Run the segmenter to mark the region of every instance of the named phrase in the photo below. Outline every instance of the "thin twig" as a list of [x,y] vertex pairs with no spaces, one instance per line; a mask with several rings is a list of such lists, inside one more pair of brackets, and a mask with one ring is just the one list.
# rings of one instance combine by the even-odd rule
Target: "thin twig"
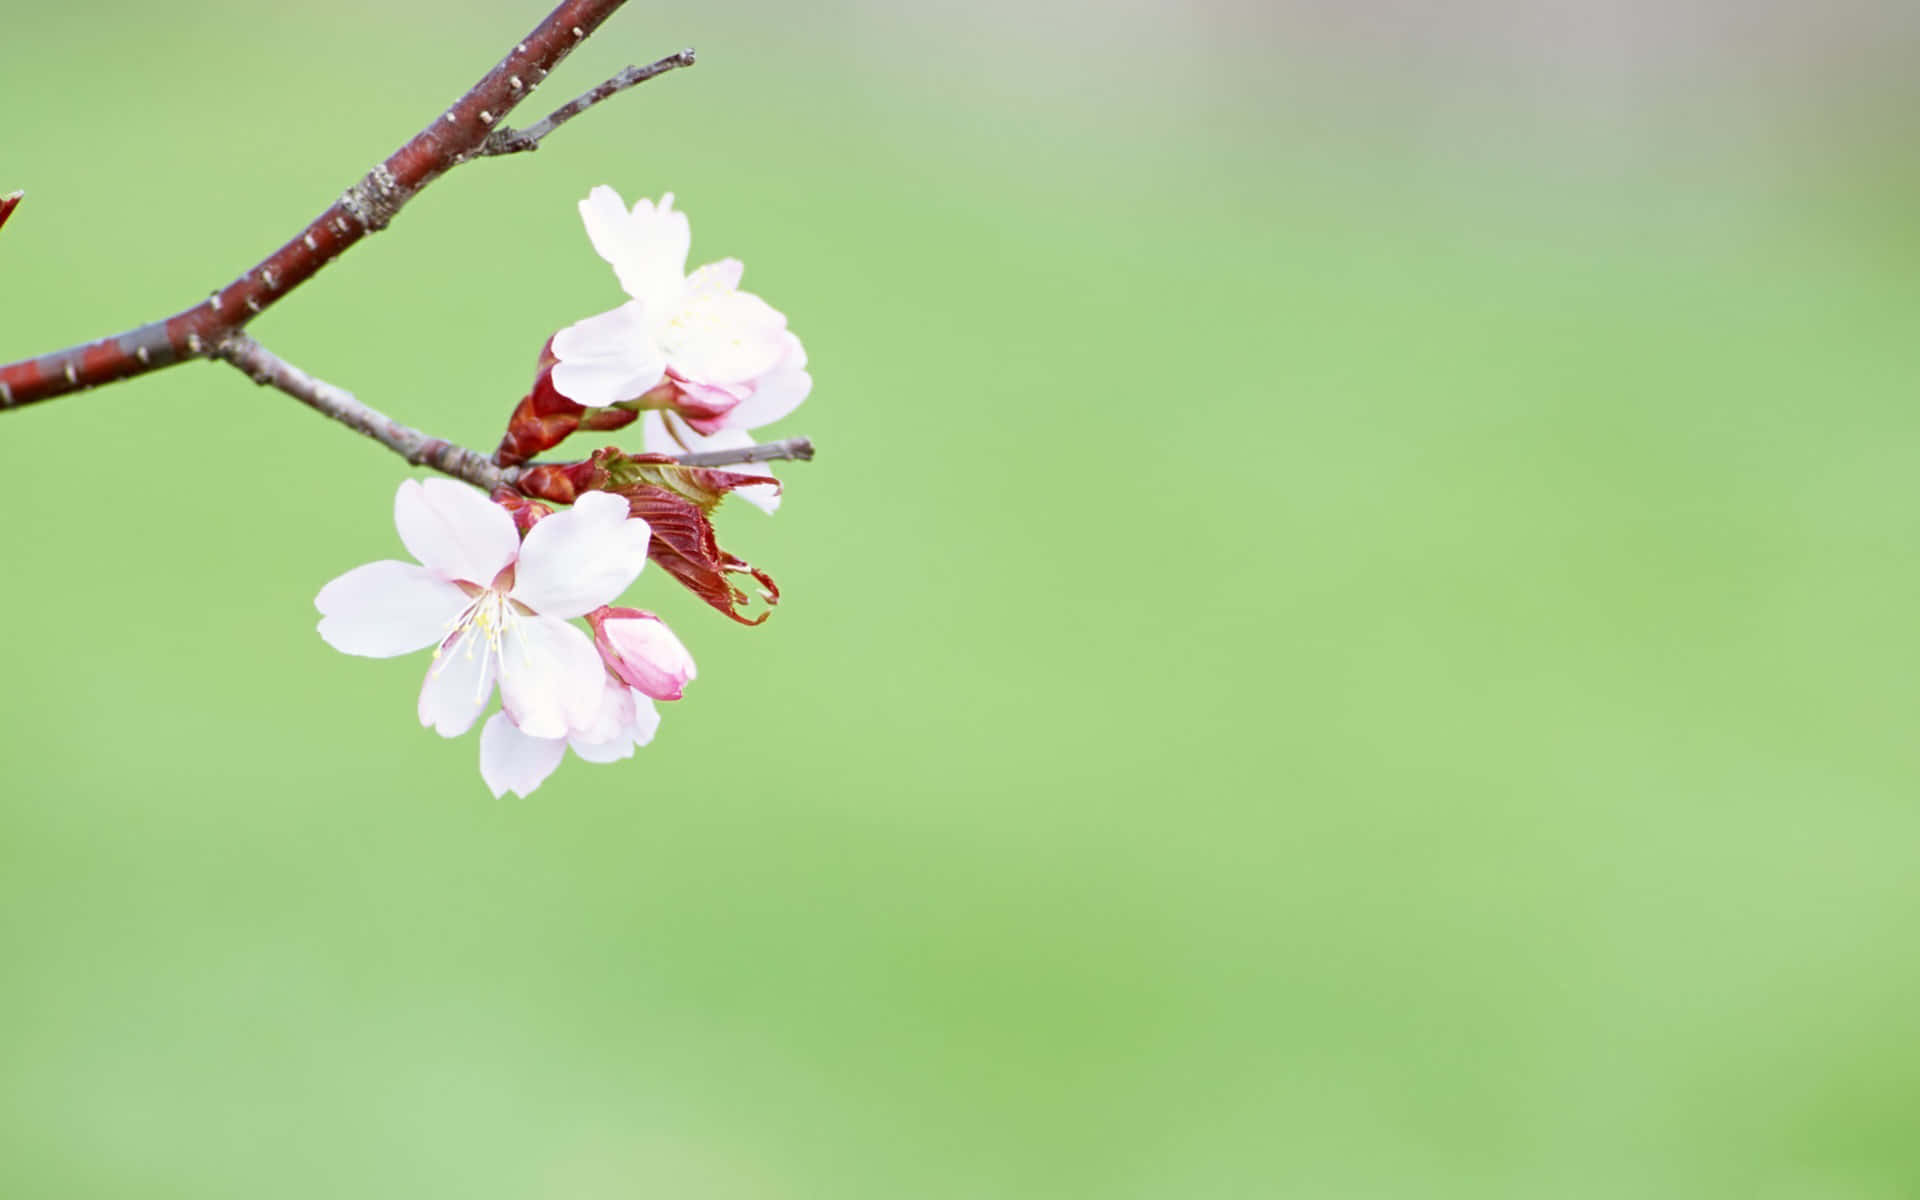
[[625,0],[561,0],[560,4],[477,83],[416,136],[374,168],[291,240],[203,303],[120,334],[0,366],[0,410],[14,408],[202,357],[368,234],[385,228],[397,212],[433,179],[476,156],[498,124],[579,44],[598,28]]
[[693,48],[689,48],[645,66],[629,66],[602,84],[582,94],[525,129],[497,128],[490,134],[477,152],[477,156],[494,156],[537,150],[541,141],[561,125],[595,105],[621,92],[676,68],[694,65],[696,58]]
[[[539,464],[502,468],[477,451],[429,435],[392,418],[365,404],[345,389],[318,378],[274,354],[245,332],[233,331],[211,350],[211,356],[230,363],[261,385],[274,387],[322,414],[380,443],[414,465],[425,466],[491,492],[501,488],[515,488],[524,470]],[[811,460],[815,449],[808,438],[798,437],[731,450],[716,450],[675,456],[676,462],[691,466],[727,466],[782,460]]]
[[350,392],[311,375],[269,351],[245,332],[233,331],[212,349],[212,355],[231,364],[260,384],[277,388],[318,412],[353,429],[391,449],[412,464],[426,466],[488,490],[513,487],[519,475],[519,469],[497,467],[481,453],[428,435],[365,405]]
[[814,456],[814,447],[810,439],[805,437],[794,437],[774,442],[729,450],[714,450],[681,454],[674,457],[679,464],[690,466],[717,467],[787,460],[794,461],[811,461]]
[[17,190],[0,196],[0,226],[4,226],[7,220],[18,206],[25,195],[24,191]]

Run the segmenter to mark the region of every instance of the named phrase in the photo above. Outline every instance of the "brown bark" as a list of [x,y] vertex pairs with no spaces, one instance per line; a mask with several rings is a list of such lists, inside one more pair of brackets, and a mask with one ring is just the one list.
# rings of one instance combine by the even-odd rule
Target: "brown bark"
[[579,44],[620,7],[624,0],[564,0],[487,74],[422,131],[378,165],[294,237],[208,299],[169,316],[116,335],[0,366],[0,410],[15,408],[213,354],[218,345],[369,234],[385,228],[402,206],[434,179],[479,154],[505,118]]

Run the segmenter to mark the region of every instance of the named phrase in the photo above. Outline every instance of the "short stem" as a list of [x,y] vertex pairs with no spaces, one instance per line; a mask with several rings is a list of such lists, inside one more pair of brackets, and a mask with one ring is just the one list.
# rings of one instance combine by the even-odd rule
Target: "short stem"
[[491,133],[476,153],[477,157],[500,155],[536,150],[542,140],[563,124],[597,104],[621,92],[676,68],[692,66],[696,60],[694,49],[689,48],[644,66],[629,66],[608,80],[557,109],[541,120],[523,129],[499,128]]
[[814,445],[807,437],[795,437],[731,450],[716,450],[688,453],[674,456],[678,463],[689,466],[712,467],[749,464],[784,460],[799,461],[811,461],[814,456]]

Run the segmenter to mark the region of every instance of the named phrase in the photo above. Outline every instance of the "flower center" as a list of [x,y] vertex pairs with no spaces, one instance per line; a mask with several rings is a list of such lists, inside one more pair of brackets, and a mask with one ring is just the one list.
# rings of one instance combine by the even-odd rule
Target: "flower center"
[[477,592],[472,601],[450,624],[448,634],[435,649],[433,671],[445,669],[445,660],[462,653],[470,659],[477,654],[492,662],[494,669],[475,672],[482,692],[490,688],[495,678],[504,678],[506,674],[505,644],[517,631],[520,608],[503,592],[490,587]]
[[[675,357],[690,345],[711,339],[729,331],[729,316],[725,300],[730,293],[703,289],[687,295],[678,310],[665,322],[658,339],[670,358]],[[742,342],[736,329],[733,337],[726,340],[736,346]]]

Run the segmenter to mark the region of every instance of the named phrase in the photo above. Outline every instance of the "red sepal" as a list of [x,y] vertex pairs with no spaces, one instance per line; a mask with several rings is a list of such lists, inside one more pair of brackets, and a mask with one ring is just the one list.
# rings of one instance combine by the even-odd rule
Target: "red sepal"
[[562,395],[552,383],[552,372],[556,363],[550,337],[541,352],[533,387],[514,409],[502,441],[494,456],[496,465],[515,466],[556,445],[578,430],[610,431],[624,427],[637,418],[638,412],[620,408],[589,409]]

